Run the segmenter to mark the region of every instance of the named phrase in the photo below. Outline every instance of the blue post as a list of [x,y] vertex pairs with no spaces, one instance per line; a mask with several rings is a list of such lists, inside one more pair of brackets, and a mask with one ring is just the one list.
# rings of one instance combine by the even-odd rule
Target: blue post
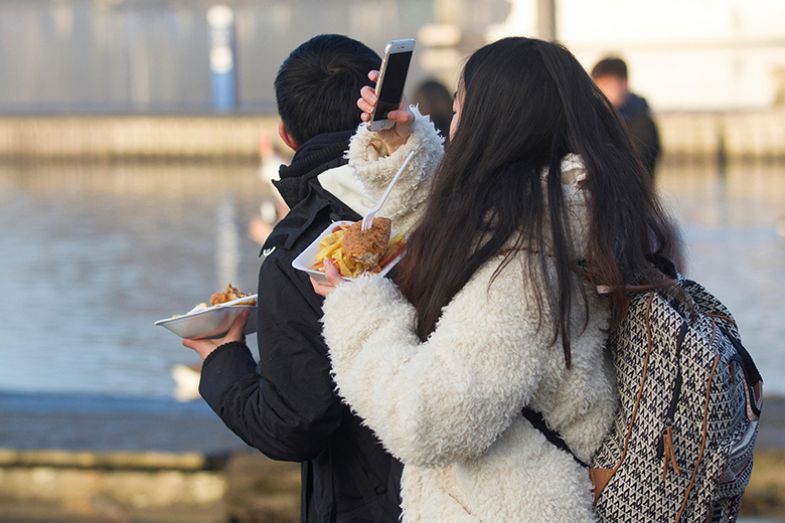
[[235,58],[236,50],[234,13],[230,7],[223,5],[217,5],[210,8],[207,12],[207,18],[210,42],[210,64],[212,87],[212,103],[215,110],[221,112],[230,112],[235,110],[237,105],[236,62]]

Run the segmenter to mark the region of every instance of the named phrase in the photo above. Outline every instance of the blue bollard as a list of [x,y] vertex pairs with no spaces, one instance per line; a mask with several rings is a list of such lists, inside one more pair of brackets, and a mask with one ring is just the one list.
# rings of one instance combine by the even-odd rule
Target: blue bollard
[[236,48],[234,13],[230,7],[223,5],[216,5],[207,10],[207,18],[210,42],[210,65],[212,89],[212,104],[215,111],[222,112],[233,112],[237,106],[236,62],[235,58]]

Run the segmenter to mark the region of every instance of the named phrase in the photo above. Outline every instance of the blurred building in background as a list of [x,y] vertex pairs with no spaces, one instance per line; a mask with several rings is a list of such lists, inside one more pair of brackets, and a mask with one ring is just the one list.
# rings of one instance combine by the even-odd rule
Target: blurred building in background
[[660,110],[700,110],[704,111],[761,109],[775,105],[785,105],[785,11],[785,2],[778,0],[662,0],[655,2],[611,0],[595,0],[588,2],[577,0],[513,0],[510,15],[502,24],[490,28],[487,34],[490,40],[513,34],[537,34],[537,9],[545,4],[555,4],[555,36],[568,46],[587,69],[607,54],[621,55],[630,67],[631,87],[647,96],[654,107]]
[[[275,109],[272,81],[281,62],[294,47],[316,34],[334,32],[351,35],[380,50],[391,37],[415,36],[418,26],[433,20],[433,2],[417,0],[386,0],[375,2],[348,0],[254,1],[240,0],[221,2],[202,0],[0,0],[0,114],[100,113],[204,113],[212,111],[211,72],[211,38],[208,16],[210,8],[222,4],[231,9],[234,20],[234,67],[237,77],[237,110],[244,113],[273,113]],[[213,53],[213,65],[226,59],[226,55]]]
[[[390,38],[416,36],[418,41],[417,59],[409,86],[426,76],[437,76],[452,85],[465,55],[487,41],[509,35],[554,36],[567,45],[587,67],[607,53],[621,54],[630,64],[632,87],[647,96],[657,110],[724,110],[757,109],[785,102],[785,3],[780,0],[664,0],[657,2],[610,0],[487,0],[329,0],[257,0],[0,0],[0,114],[208,113],[214,110],[211,69],[229,63],[236,78],[236,111],[243,113],[269,113],[274,111],[272,80],[279,64],[292,48],[316,33],[335,32],[351,35],[380,50]],[[208,21],[208,10],[224,4],[233,18],[231,56],[216,48]]]
[[785,25],[785,3],[780,0],[663,0],[659,2],[610,0],[375,0],[43,0],[0,0],[0,158],[227,158],[258,158],[259,133],[275,135],[275,102],[272,83],[280,63],[294,47],[318,33],[349,34],[381,52],[388,39],[415,36],[418,43],[408,83],[409,95],[426,78],[438,78],[452,91],[465,57],[484,43],[509,35],[531,35],[564,42],[588,69],[605,54],[617,54],[629,63],[631,89],[646,97],[657,115],[667,157],[726,158],[785,158]]

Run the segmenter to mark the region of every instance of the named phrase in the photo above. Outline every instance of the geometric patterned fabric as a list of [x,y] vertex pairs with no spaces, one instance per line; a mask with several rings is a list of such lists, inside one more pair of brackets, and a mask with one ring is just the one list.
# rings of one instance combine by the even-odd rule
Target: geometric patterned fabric
[[761,386],[758,372],[739,340],[738,328],[728,309],[699,284],[679,277],[672,289],[643,292],[633,297],[625,320],[610,335],[607,345],[613,356],[621,403],[613,427],[593,459],[592,468],[606,469],[610,477],[596,500],[595,509],[599,521],[618,523],[672,522],[695,523],[735,521],[741,499],[752,471],[752,452],[757,433]]

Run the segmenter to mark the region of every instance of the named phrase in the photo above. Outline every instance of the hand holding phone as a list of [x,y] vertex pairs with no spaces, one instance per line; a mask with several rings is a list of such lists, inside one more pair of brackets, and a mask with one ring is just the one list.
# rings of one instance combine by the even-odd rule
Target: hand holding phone
[[[360,92],[361,97],[357,100],[357,105],[362,111],[361,117],[364,122],[369,122],[369,128],[376,131],[390,153],[394,151],[407,140],[410,134],[414,116],[408,109],[402,99],[403,84],[399,89],[385,89],[380,79],[381,75],[380,71],[369,71],[368,76],[370,80],[377,83],[376,89],[368,86],[362,88]],[[397,100],[394,106],[386,105],[387,110],[378,109],[382,105],[379,96],[383,93],[388,100]],[[387,50],[393,50],[393,42],[388,43]],[[389,53],[385,53],[385,61]],[[383,113],[385,118],[381,118]]]
[[[390,153],[394,152],[399,146],[405,143],[412,131],[412,124],[414,120],[414,116],[403,101],[401,105],[398,109],[388,112],[388,120],[394,124],[392,128],[376,131],[379,137],[385,144]],[[369,122],[376,107],[378,100],[376,96],[374,88],[366,86],[361,89],[361,97],[357,102],[357,106],[363,111],[361,117],[364,122]],[[374,70],[369,72],[368,76],[371,81],[377,81],[379,75],[379,71]]]
[[402,99],[407,75],[415,43],[414,39],[403,39],[389,41],[386,47],[383,62],[378,78],[375,93],[377,101],[371,115],[369,126],[371,131],[378,131],[391,128],[395,125],[395,121],[388,118],[389,113],[398,109]]

